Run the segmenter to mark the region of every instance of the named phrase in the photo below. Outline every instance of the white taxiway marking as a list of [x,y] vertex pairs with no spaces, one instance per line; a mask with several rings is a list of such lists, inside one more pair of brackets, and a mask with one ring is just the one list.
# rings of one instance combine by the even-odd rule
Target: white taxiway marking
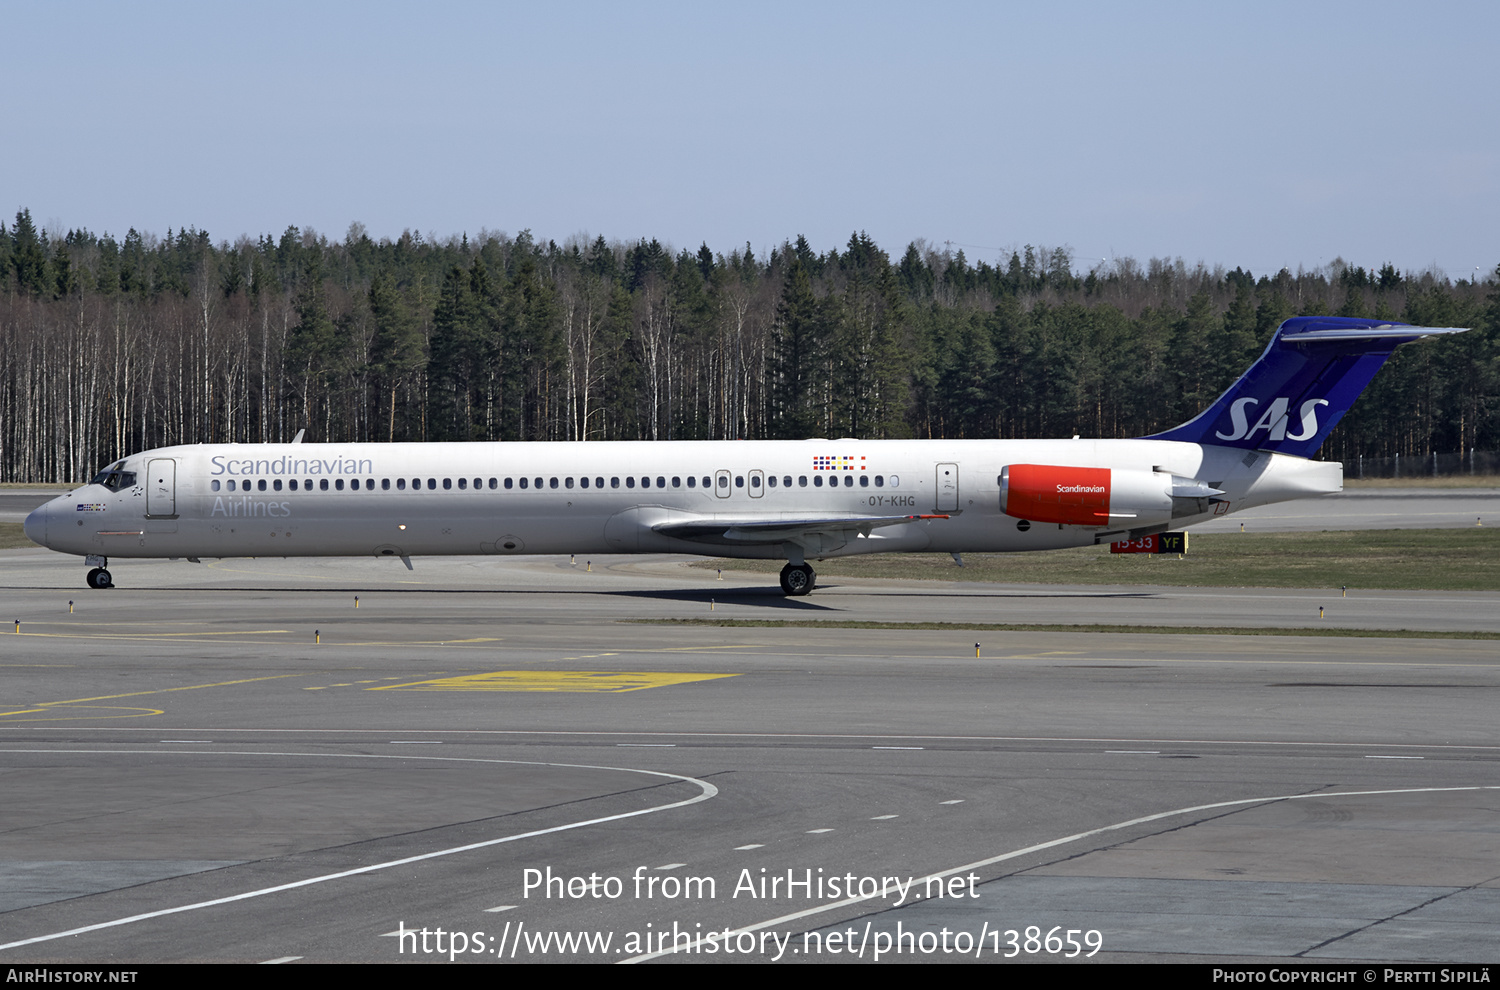
[[1378,759],[1394,759],[1417,760],[1425,759],[1425,757],[1419,756],[1385,755],[1367,755],[1363,758]]
[[[618,814],[589,819],[434,851],[219,898],[130,916],[68,930],[0,944],[0,951],[125,925],[136,922],[260,897],[295,889],[521,840],[688,806],[711,799],[719,793],[715,786],[700,779],[666,772],[633,768],[473,758],[435,757],[397,757],[378,754],[343,754],[282,752],[186,751],[175,755],[234,756],[341,759],[412,759],[483,764],[600,770],[641,774],[699,785],[702,793],[689,799]],[[159,755],[154,751],[103,750],[10,750],[32,754]]]
[[429,744],[441,744],[442,740],[391,740],[388,744],[395,745],[406,745]]
[[922,750],[926,747],[914,746],[873,746],[872,749],[877,750]]
[[808,830],[806,834],[821,834],[835,831],[831,828],[820,828],[818,829]]
[[658,870],[668,870],[680,868],[686,865],[686,863],[670,863],[654,868]]
[[887,815],[875,816],[870,820],[886,820],[893,819],[900,816],[893,814],[889,814]]
[[1161,751],[1151,750],[1106,750],[1105,754],[1124,755],[1159,755]]
[[296,961],[305,957],[299,956],[286,956],[268,960],[264,960],[261,964],[267,965],[278,964],[282,964]]
[[953,799],[940,802],[941,805],[953,805],[963,803],[965,799]]
[[[1029,854],[1072,843],[1095,836],[1180,815],[1242,806],[1311,799],[1333,799],[1341,797],[1500,790],[1500,785],[1476,785],[1472,786],[1412,788],[1338,792],[1319,792],[1235,800],[1175,809],[1104,826],[1004,853],[992,857],[917,878],[912,882],[913,886],[971,871]],[[838,908],[870,900],[882,896],[879,891],[868,895],[852,897],[796,912],[730,931],[712,933],[715,939],[722,940],[792,922]],[[620,963],[636,963],[675,953],[680,948],[691,953],[706,941],[706,937],[701,937],[693,942],[623,959]]]
[[514,905],[501,905],[495,907],[484,909],[484,913],[498,913],[514,909],[518,906]]
[[734,847],[735,851],[742,851],[751,850],[764,847],[764,844],[749,844],[737,847]]

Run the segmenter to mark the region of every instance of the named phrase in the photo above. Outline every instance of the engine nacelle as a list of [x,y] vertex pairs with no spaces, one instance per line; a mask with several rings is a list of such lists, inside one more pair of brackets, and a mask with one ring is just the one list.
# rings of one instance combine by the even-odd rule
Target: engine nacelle
[[1040,522],[1099,527],[1125,524],[1134,527],[1170,522],[1173,508],[1173,479],[1170,474],[1148,471],[1051,465],[1015,464],[1002,469],[1000,504],[1002,512],[1013,517]]

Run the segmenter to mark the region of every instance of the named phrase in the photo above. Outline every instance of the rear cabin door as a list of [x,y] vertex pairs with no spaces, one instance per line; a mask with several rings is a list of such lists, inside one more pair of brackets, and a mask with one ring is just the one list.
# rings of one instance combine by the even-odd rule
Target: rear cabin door
[[954,463],[938,463],[936,467],[936,512],[952,512],[958,510],[959,496],[958,465]]

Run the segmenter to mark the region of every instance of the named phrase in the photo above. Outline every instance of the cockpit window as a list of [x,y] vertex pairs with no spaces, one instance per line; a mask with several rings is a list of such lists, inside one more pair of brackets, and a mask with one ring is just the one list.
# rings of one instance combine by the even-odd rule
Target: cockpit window
[[137,476],[135,472],[124,471],[120,470],[124,462],[121,462],[100,472],[90,483],[103,486],[113,492],[117,492],[123,489],[135,486]]

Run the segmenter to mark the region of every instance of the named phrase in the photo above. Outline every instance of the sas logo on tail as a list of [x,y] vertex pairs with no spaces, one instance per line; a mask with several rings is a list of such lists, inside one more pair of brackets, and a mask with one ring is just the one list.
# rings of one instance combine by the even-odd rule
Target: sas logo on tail
[[1304,441],[1312,439],[1318,431],[1316,407],[1329,405],[1327,399],[1310,399],[1302,403],[1299,410],[1300,422],[1300,433],[1287,434],[1289,398],[1277,397],[1253,425],[1249,426],[1249,414],[1246,409],[1259,405],[1259,400],[1254,398],[1242,398],[1235,400],[1230,410],[1232,433],[1215,432],[1215,436],[1222,440],[1231,441],[1250,439],[1259,431],[1266,430],[1268,441]]

